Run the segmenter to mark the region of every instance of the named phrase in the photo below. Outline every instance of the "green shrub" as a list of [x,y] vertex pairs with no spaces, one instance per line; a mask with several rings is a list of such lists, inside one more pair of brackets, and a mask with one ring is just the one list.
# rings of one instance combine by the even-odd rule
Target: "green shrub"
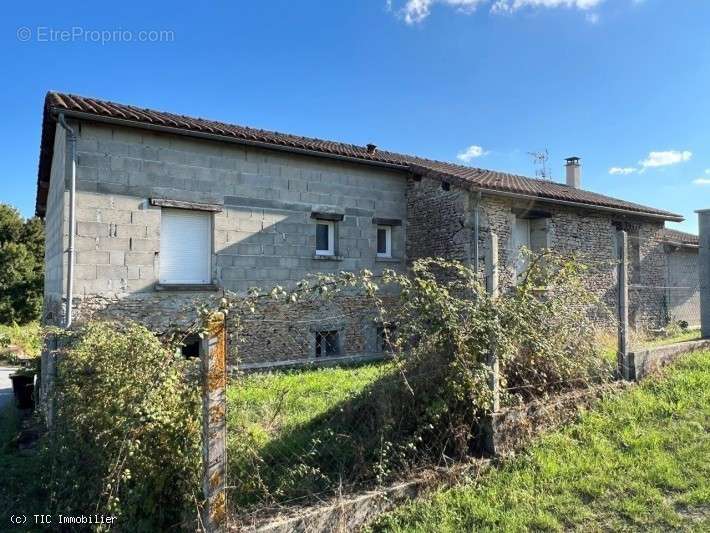
[[142,326],[131,324],[122,327],[112,323],[91,323],[70,341],[70,348],[59,364],[56,386],[56,431],[49,451],[52,462],[51,488],[57,512],[71,512],[112,514],[118,517],[118,529],[125,531],[158,531],[178,526],[190,527],[196,513],[201,455],[200,436],[200,390],[197,382],[186,378],[193,364],[175,355],[175,351],[165,348],[154,335]]
[[[278,287],[269,293],[255,294],[251,297],[281,300],[285,306],[316,298],[332,298],[358,291],[373,304],[373,318],[393,332],[388,341],[393,350],[393,362],[383,366],[364,387],[353,388],[352,394],[332,403],[327,411],[314,412],[302,423],[285,429],[270,416],[259,425],[248,424],[235,415],[230,417],[233,500],[243,511],[260,501],[270,503],[311,496],[337,486],[383,481],[407,470],[429,464],[444,464],[481,452],[481,419],[491,411],[493,397],[489,384],[490,375],[489,354],[493,348],[499,359],[504,406],[611,379],[613,367],[597,349],[594,316],[604,312],[604,306],[582,285],[583,266],[574,258],[545,254],[530,260],[530,267],[514,288],[494,298],[487,292],[480,276],[472,268],[455,261],[428,259],[415,261],[407,274],[386,271],[378,285],[370,272],[323,275],[289,293]],[[288,389],[258,392],[272,397],[259,403],[274,404],[277,413]],[[248,317],[255,304],[235,295],[231,306]]]

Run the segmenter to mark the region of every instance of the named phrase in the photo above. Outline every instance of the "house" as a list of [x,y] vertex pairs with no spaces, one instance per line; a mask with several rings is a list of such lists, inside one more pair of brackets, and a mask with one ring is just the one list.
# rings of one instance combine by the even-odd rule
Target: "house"
[[[50,91],[45,100],[35,213],[46,220],[46,272],[44,321],[53,324],[80,322],[92,317],[129,318],[141,321],[158,332],[167,332],[191,320],[195,301],[218,296],[222,288],[240,292],[254,286],[268,287],[296,281],[315,271],[404,269],[417,257],[438,256],[462,260],[483,270],[490,231],[499,235],[501,267],[512,273],[521,268],[519,251],[522,246],[578,253],[592,265],[586,278],[590,288],[615,306],[616,236],[618,228],[630,232],[633,283],[657,287],[669,283],[669,245],[690,250],[683,235],[671,242],[665,221],[682,221],[679,215],[581,189],[581,167],[577,157],[567,160],[567,183],[558,183],[383,151],[374,145],[360,146],[266,131]],[[254,365],[286,359],[355,355],[376,349],[378,325],[328,323],[329,310],[313,308],[298,313],[309,318],[311,327],[301,333],[309,342],[296,348],[280,344],[278,327],[291,328],[287,315],[268,335],[252,335],[241,356]],[[635,320],[640,324],[659,320],[666,304],[656,293],[636,302]]]

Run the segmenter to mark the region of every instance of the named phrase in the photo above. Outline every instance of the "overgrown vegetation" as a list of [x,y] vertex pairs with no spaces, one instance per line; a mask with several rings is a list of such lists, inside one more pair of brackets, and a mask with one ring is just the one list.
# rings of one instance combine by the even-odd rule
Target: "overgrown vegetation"
[[42,306],[44,266],[44,233],[42,221],[37,217],[24,220],[16,209],[9,205],[0,203],[0,276],[0,323],[9,325],[14,323],[23,324],[39,318]]
[[543,437],[523,455],[500,468],[457,488],[439,492],[427,499],[406,506],[377,520],[372,531],[528,531],[533,530],[634,531],[709,530],[710,526],[710,455],[710,352],[688,356],[664,375],[653,378],[628,392],[605,401],[594,410],[583,415],[575,425]]
[[190,375],[196,373],[193,364],[162,345],[158,339],[144,327],[134,324],[92,323],[68,339],[70,351],[59,364],[55,398],[56,416],[54,439],[49,445],[51,505],[57,512],[90,514],[97,513],[118,516],[118,529],[126,531],[157,531],[182,526],[190,528],[198,509],[201,452],[200,437],[200,386]]
[[[315,409],[298,423],[281,425],[288,417],[260,418],[251,414],[266,408],[278,414],[295,382],[284,377],[283,388],[265,392],[245,381],[242,392],[231,395],[230,411],[241,410],[246,414],[230,418],[232,468],[230,473],[233,501],[243,513],[249,507],[308,497],[344,485],[381,482],[423,465],[446,464],[480,452],[481,419],[492,407],[489,358],[493,349],[500,361],[504,403],[514,403],[611,379],[613,367],[597,351],[592,316],[603,309],[581,284],[582,267],[576,260],[547,254],[534,261],[515,289],[496,298],[489,295],[474,271],[456,261],[418,260],[409,275],[386,272],[377,284],[370,273],[321,276],[290,293],[278,287],[268,296],[290,306],[314,297],[333,299],[358,290],[373,303],[373,315],[383,324],[392,324],[392,362],[381,366],[370,382],[348,388],[348,396],[328,402],[328,410]],[[232,307],[245,314],[261,295],[255,293],[248,302],[235,298]],[[397,296],[384,303],[379,283]],[[261,398],[250,404],[248,398]]]
[[0,408],[0,473],[0,531],[6,531],[10,526],[9,519],[11,515],[23,514],[29,517],[35,514],[46,513],[48,507],[47,502],[47,492],[44,486],[44,463],[41,455],[20,450],[18,446],[18,434],[20,429],[18,412],[13,404],[11,402]]
[[12,364],[17,364],[17,355],[14,349],[19,349],[21,354],[31,357],[38,357],[41,351],[43,335],[41,327],[37,321],[32,321],[21,326],[17,324],[5,325],[0,324],[0,361]]

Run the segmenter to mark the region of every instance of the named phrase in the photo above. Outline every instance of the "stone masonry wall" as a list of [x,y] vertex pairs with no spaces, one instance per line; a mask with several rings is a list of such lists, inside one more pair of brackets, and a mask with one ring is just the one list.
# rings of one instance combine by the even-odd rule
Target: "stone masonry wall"
[[[588,267],[585,277],[587,288],[599,297],[607,309],[594,316],[600,324],[610,326],[616,320],[617,290],[617,265],[616,238],[617,228],[621,226],[636,229],[640,238],[640,285],[656,287],[666,282],[667,259],[661,243],[662,223],[631,216],[609,214],[589,209],[582,209],[541,202],[533,202],[484,194],[480,200],[479,225],[479,271],[483,271],[491,230],[498,235],[501,288],[511,287],[515,282],[515,262],[518,254],[514,247],[512,229],[517,217],[531,212],[538,216],[545,215],[545,237],[537,240],[552,250],[564,254],[575,253]],[[474,244],[473,213],[476,203],[471,193],[454,189],[445,192],[438,181],[423,179],[419,181],[410,180],[408,187],[408,257],[444,256],[472,262]],[[664,305],[664,293],[654,290],[642,290],[632,291],[632,308],[635,304],[634,327],[646,327],[657,322]]]

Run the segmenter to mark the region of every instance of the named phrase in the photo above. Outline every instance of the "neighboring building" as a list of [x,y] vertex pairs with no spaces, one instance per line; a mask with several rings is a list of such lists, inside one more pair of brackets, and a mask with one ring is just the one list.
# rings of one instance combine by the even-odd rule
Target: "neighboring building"
[[665,229],[663,233],[664,250],[666,254],[667,281],[666,285],[662,290],[665,295],[668,320],[687,323],[689,327],[700,328],[699,249],[699,236],[671,229]]
[[[522,266],[518,252],[521,246],[578,252],[591,264],[588,285],[614,307],[616,299],[615,284],[616,230],[628,229],[632,242],[633,283],[665,287],[669,276],[666,221],[682,221],[680,215],[581,190],[578,158],[567,160],[567,185],[381,151],[373,145],[357,146],[242,127],[64,94],[48,93],[45,101],[36,211],[46,222],[47,241],[45,299],[45,322],[63,324],[68,287],[69,212],[72,153],[65,128],[57,121],[61,117],[76,134],[76,265],[73,274],[73,312],[78,322],[95,316],[137,319],[160,333],[178,329],[193,318],[194,301],[218,296],[221,288],[237,291],[298,281],[310,272],[369,269],[376,272],[388,267],[403,269],[416,257],[439,256],[462,260],[483,270],[489,232],[498,233],[501,265],[514,279],[514,271]],[[300,311],[298,316],[323,325],[301,333],[311,339],[306,348],[294,349],[278,345],[275,329],[267,340],[253,334],[241,353],[250,362],[360,354],[377,349],[382,325],[327,323],[332,310],[315,308]],[[665,304],[652,299],[638,306],[637,321],[657,321]]]

